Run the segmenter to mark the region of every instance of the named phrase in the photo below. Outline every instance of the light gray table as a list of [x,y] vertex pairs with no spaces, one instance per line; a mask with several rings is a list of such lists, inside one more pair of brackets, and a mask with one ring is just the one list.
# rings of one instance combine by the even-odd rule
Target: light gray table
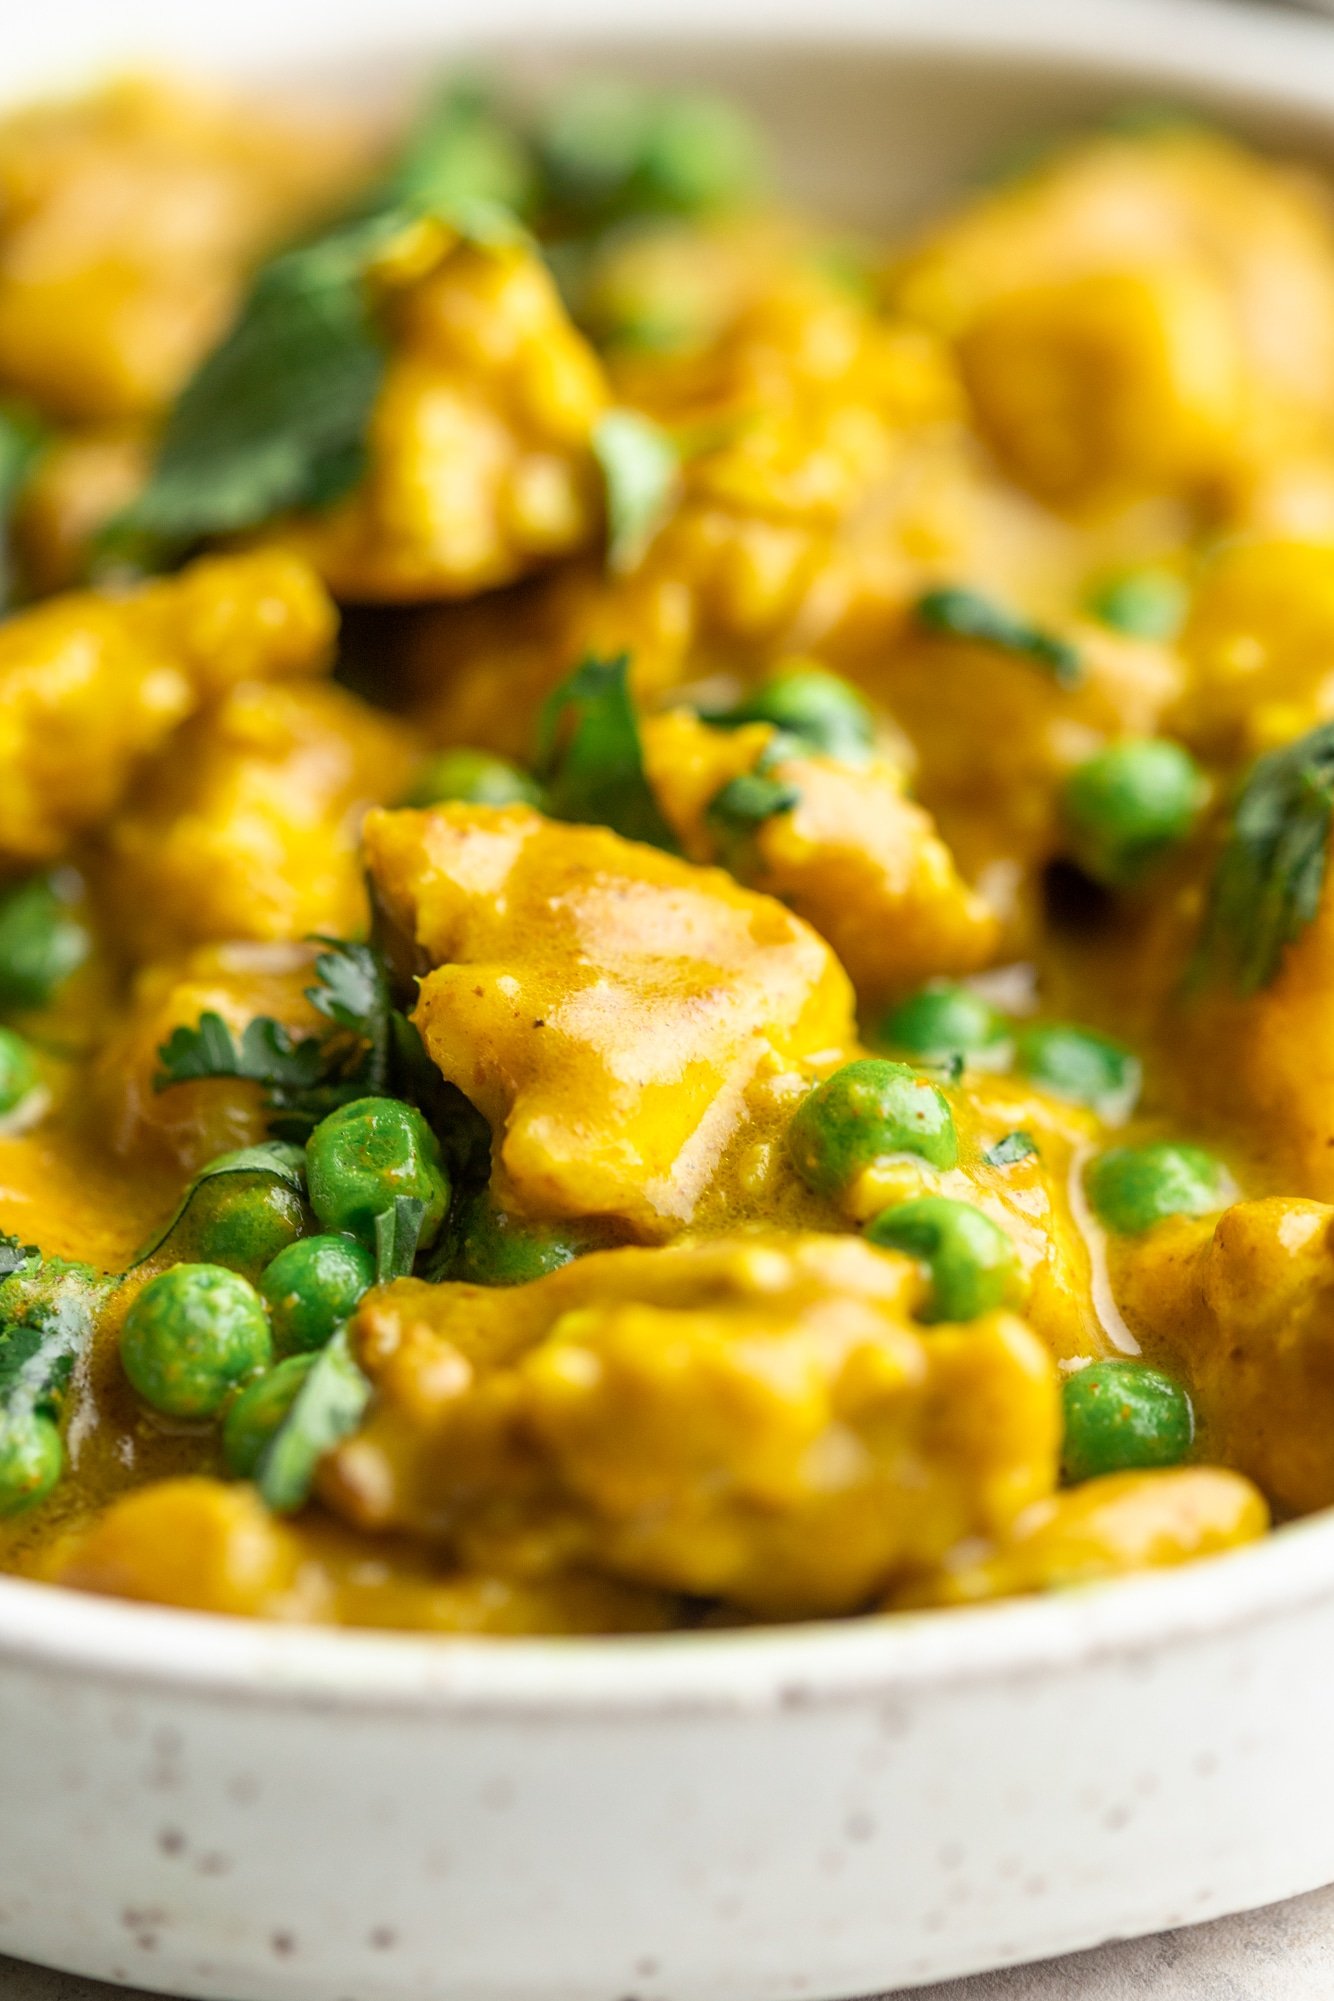
[[[1330,2001],[1334,1993],[1334,1891],[1333,1887],[1270,1909],[1144,1940],[1117,1944],[1043,1964],[917,1990],[901,2001]],[[0,2001],[154,2001],[142,1992],[85,1981],[0,1958]]]

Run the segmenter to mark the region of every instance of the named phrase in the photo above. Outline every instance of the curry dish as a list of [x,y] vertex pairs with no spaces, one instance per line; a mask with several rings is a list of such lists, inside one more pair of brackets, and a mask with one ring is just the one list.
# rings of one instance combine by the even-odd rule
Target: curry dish
[[1319,180],[1181,112],[1133,111],[1010,160],[938,218],[881,243],[776,205],[761,141],[727,103],[591,79],[523,108],[481,82],[452,82],[400,131],[143,80],[17,112],[0,132],[0,1568],[75,1589],[230,1614],[452,1633],[601,1634],[901,1611],[1069,1588],[1228,1550],[1334,1500],[1334,888],[1325,881],[1334,794],[1334,207]]

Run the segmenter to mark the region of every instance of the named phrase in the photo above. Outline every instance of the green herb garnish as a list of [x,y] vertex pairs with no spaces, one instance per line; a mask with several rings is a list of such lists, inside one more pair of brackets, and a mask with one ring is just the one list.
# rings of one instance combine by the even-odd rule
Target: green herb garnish
[[676,853],[679,846],[647,781],[637,716],[629,688],[629,656],[624,654],[610,660],[586,659],[547,700],[541,713],[538,736],[538,771],[546,786],[546,810],[557,819],[605,825],[624,836]]
[[608,535],[608,565],[616,573],[635,568],[655,533],[669,514],[680,483],[680,454],[670,438],[653,421],[630,410],[611,410],[594,427],[592,445],[605,482]]
[[770,818],[790,812],[800,803],[801,795],[799,787],[756,771],[739,775],[724,785],[709,804],[707,814],[708,822],[725,837],[746,836]]
[[316,1356],[288,1412],[266,1446],[256,1472],[256,1483],[262,1499],[276,1514],[298,1511],[309,1497],[319,1461],[329,1450],[356,1429],[370,1400],[371,1384],[351,1356],[345,1329],[340,1329]]
[[1327,723],[1256,761],[1236,798],[1225,843],[1215,870],[1194,967],[1194,978],[1213,976],[1227,981],[1243,993],[1257,992],[1277,975],[1285,950],[1316,917],[1326,876],[1327,848],[1334,801],[1334,723]]
[[926,593],[916,604],[915,614],[919,624],[932,633],[994,647],[1042,667],[1062,688],[1077,686],[1083,674],[1078,650],[1062,638],[1027,621],[979,593],[960,587],[942,587]]
[[395,1033],[387,974],[377,954],[368,946],[325,938],[326,950],[315,959],[316,983],[306,991],[311,1004],[331,1022],[331,1032],[294,1039],[288,1028],[268,1017],[255,1017],[236,1038],[220,1016],[206,1011],[194,1027],[178,1026],[158,1051],[162,1067],[154,1078],[154,1089],[160,1091],[185,1082],[224,1077],[244,1078],[263,1087],[274,1137],[299,1142],[339,1103],[385,1092]]
[[1175,638],[1186,616],[1190,594],[1184,582],[1168,571],[1146,568],[1122,573],[1103,581],[1088,597],[1088,610],[1104,625],[1133,637],[1165,641]]
[[107,530],[108,556],[184,550],[203,536],[248,528],[290,509],[328,505],[357,482],[364,465],[364,434],[385,368],[385,349],[372,317],[365,277],[374,258],[414,219],[407,209],[391,209],[360,219],[272,260],[261,269],[231,331],[200,365],[171,409],[149,484]]
[[529,145],[484,82],[469,78],[453,80],[430,99],[401,147],[396,160],[372,199],[380,208],[408,203],[434,210],[493,211],[518,216],[530,214],[537,200],[537,177]]
[[51,1413],[68,1382],[76,1360],[91,1339],[97,1315],[119,1279],[102,1275],[84,1264],[55,1257],[44,1257],[35,1246],[19,1244],[11,1235],[0,1237],[0,1380],[0,1418],[25,1416],[34,1411]]
[[29,477],[48,442],[48,433],[36,416],[23,406],[10,402],[0,403],[0,611],[8,610],[14,601],[16,589],[12,527],[17,506]]
[[982,1159],[987,1165],[998,1168],[1005,1167],[1036,1155],[1039,1150],[1031,1134],[1019,1128],[1005,1135],[992,1146],[983,1152]]
[[412,1273],[426,1212],[426,1204],[421,1198],[396,1195],[392,1206],[380,1212],[375,1219],[376,1284],[382,1285]]

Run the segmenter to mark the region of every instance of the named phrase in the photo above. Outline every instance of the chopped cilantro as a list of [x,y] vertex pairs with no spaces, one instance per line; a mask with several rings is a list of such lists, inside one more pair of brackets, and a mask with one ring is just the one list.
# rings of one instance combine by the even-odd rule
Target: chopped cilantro
[[670,510],[680,482],[680,454],[670,438],[648,418],[629,410],[611,410],[596,424],[592,446],[605,482],[608,531],[608,565],[614,571],[623,572],[634,568]]
[[943,587],[930,591],[918,600],[915,610],[918,623],[931,633],[990,646],[1027,660],[1045,670],[1062,687],[1077,686],[1083,674],[1078,650],[1063,638],[1027,621],[979,593],[960,587]]
[[1324,723],[1295,741],[1257,760],[1235,800],[1223,849],[1215,869],[1194,969],[1195,978],[1214,976],[1249,994],[1266,986],[1278,972],[1286,949],[1316,917],[1326,876],[1327,850],[1334,800],[1334,723]]
[[371,1385],[349,1352],[345,1329],[339,1329],[314,1361],[284,1419],[265,1448],[256,1473],[256,1484],[265,1503],[276,1513],[293,1513],[309,1498],[319,1461],[333,1446],[356,1429],[370,1399]]
[[218,1014],[206,1011],[194,1027],[178,1026],[158,1051],[162,1067],[154,1078],[155,1091],[206,1078],[235,1077],[253,1081],[263,1087],[274,1137],[300,1142],[338,1103],[385,1092],[395,1031],[387,975],[375,951],[364,945],[323,938],[326,949],[315,960],[316,983],[306,992],[311,1004],[331,1022],[333,1032],[294,1039],[286,1027],[266,1016],[255,1017],[236,1038]]
[[27,481],[48,441],[45,429],[33,413],[13,402],[2,402],[0,406],[0,612],[8,610],[14,601],[16,586],[12,532],[13,517]]
[[998,1168],[1008,1166],[1036,1155],[1039,1150],[1035,1141],[1027,1131],[1020,1129],[1006,1134],[992,1146],[984,1151],[982,1157],[986,1164]]
[[623,836],[677,853],[679,847],[649,785],[645,769],[637,716],[629,688],[629,656],[624,654],[607,661],[588,658],[548,697],[539,720],[538,768],[547,788],[547,811],[557,819],[606,825]]

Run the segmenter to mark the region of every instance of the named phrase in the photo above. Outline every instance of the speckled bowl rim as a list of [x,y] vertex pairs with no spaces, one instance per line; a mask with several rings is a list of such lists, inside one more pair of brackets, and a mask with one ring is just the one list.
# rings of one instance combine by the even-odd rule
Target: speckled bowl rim
[[975,1607],[723,1632],[688,1632],[609,1638],[503,1639],[357,1630],[236,1619],[100,1598],[24,1579],[0,1578],[0,1660],[86,1677],[303,1707],[518,1715],[738,1712],[828,1706],[1012,1677],[1030,1679],[1109,1659],[1139,1659],[1256,1626],[1334,1597],[1334,1515],[1285,1525],[1262,1543],[1181,1567],[1054,1595]]
[[[1193,1565],[1057,1595],[972,1608],[738,1631],[588,1639],[483,1639],[264,1623],[102,1599],[23,1579],[0,1577],[0,1658],[41,1671],[306,1708],[529,1717],[759,1711],[836,1705],[1012,1676],[1030,1678],[1107,1658],[1150,1658],[1156,1653],[1291,1614],[1334,1596],[1334,1512],[1285,1526],[1261,1543]],[[1123,87],[1167,88],[1323,130],[1334,145],[1334,49],[1327,24],[1205,0],[1081,0],[1079,7],[1042,0],[934,0],[925,19],[913,0],[767,0],[761,10],[720,6],[716,0],[642,0],[628,15],[620,0],[564,0],[556,23],[538,0],[490,0],[487,34],[468,43],[493,49],[523,30],[551,46],[625,48],[669,35],[708,47],[898,51],[911,60],[974,63],[981,57],[1008,70],[1093,72]],[[395,52],[441,39],[435,0],[400,0],[390,8],[392,35],[322,47],[317,68],[345,67],[359,51]],[[126,46],[144,47],[171,19],[169,0],[133,0],[122,8]],[[280,74],[299,52],[279,35],[265,49],[263,69]],[[236,69],[257,66],[225,36],[216,57]]]

